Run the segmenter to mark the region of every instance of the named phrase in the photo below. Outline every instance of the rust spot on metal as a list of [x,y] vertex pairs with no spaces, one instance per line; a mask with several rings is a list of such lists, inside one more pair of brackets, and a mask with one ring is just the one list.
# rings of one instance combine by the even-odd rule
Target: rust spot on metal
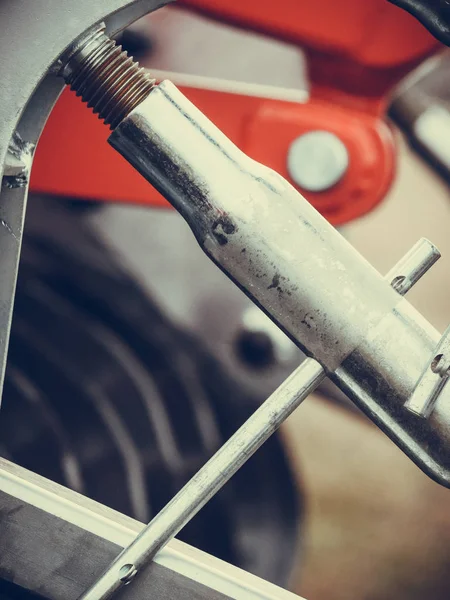
[[272,281],[271,285],[269,285],[267,289],[274,289],[279,287],[280,283],[280,277],[279,273],[276,273],[273,278]]
[[226,245],[228,242],[228,240],[226,236],[221,233],[217,232],[214,232],[214,236],[220,245]]
[[232,235],[237,231],[237,227],[235,225],[228,216],[224,215],[214,221],[212,225],[212,231],[215,238],[216,238],[220,245],[227,245],[228,241],[227,235]]
[[300,321],[300,323],[305,325],[308,329],[312,329],[312,328],[314,324],[314,317],[308,313],[304,316],[303,320]]

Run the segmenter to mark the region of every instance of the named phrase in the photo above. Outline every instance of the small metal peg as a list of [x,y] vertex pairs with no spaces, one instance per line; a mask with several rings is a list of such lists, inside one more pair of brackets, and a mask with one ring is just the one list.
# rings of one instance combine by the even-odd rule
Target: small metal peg
[[412,395],[405,404],[406,408],[417,415],[423,418],[428,418],[431,414],[440,395],[450,376],[450,327],[448,327],[436,348],[429,363],[428,363],[417,384]]
[[391,286],[402,296],[406,294],[419,280],[437,261],[441,256],[439,250],[427,238],[421,238],[401,260],[390,270],[385,279],[389,281]]

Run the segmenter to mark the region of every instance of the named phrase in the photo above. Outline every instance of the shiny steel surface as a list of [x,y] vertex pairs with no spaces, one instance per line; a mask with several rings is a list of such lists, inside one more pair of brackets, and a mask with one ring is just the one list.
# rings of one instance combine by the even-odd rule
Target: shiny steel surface
[[424,423],[404,407],[440,337],[437,331],[366,261],[280,176],[245,156],[169,82],[162,82],[111,134],[110,143],[170,200],[188,222],[202,248],[297,344],[301,349],[321,363],[335,383],[359,406],[429,475],[444,485],[450,486],[450,411],[445,405],[449,391],[444,390],[430,419]]
[[404,452],[430,476],[443,485],[450,487],[450,414],[448,409],[449,393],[445,389],[431,418],[425,421],[408,411],[404,404],[413,392],[425,365],[440,337],[438,332],[403,298],[398,306],[372,329],[367,339],[342,364],[330,377]]
[[133,573],[132,577],[158,553],[178,532],[239,469],[282,423],[317,386],[325,376],[325,370],[313,359],[306,359],[296,370],[264,403],[160,512],[131,544],[115,560],[94,585],[81,596],[79,600],[106,600],[124,584],[124,574]]
[[[130,547],[125,550],[102,576],[82,598],[86,600],[106,599],[123,584],[130,583],[143,565],[152,560],[159,551],[203,505],[212,494],[242,465],[242,461],[247,459],[249,454],[245,449],[250,447],[252,452],[270,435],[275,425],[271,406],[279,404],[277,423],[281,422],[305,394],[307,385],[311,387],[318,385],[326,374],[317,362],[307,359],[297,370],[237,433],[155,518]],[[415,283],[437,259],[439,255],[436,248],[427,240],[420,240],[406,256],[398,262],[386,277],[387,281],[398,281],[398,274],[402,272],[404,280]],[[311,383],[307,384],[302,380],[304,376],[308,377],[308,370],[312,371]],[[254,317],[250,315],[250,327],[255,326]],[[263,318],[268,319],[255,306],[254,308]],[[403,293],[403,288],[398,290],[399,295]],[[252,431],[251,422],[255,425]],[[286,338],[287,344],[292,343]],[[255,323],[259,326],[260,320]]]
[[[430,351],[440,337],[402,296],[437,258],[433,248],[422,246],[412,253],[392,281],[394,290],[282,177],[246,157],[170,84],[164,81],[122,121],[110,138],[111,144],[172,202],[188,221],[204,251],[310,356],[297,370],[235,434],[123,552],[88,591],[79,596],[84,600],[104,600],[134,577],[247,460],[327,374],[431,476],[449,486],[449,411],[444,408],[444,394],[438,399],[435,411],[428,422],[419,422],[404,410],[405,400],[411,396]],[[12,127],[6,148],[10,148],[13,134],[24,143],[15,161],[6,161],[9,180],[4,180],[1,209],[6,206],[8,220],[1,218],[1,229],[13,247],[7,247],[5,265],[17,265],[27,184],[22,167],[32,153],[46,111],[34,123],[32,111]],[[4,291],[5,336],[0,341],[6,349],[14,281]],[[52,80],[45,97],[36,95],[30,105],[50,107],[60,86]],[[336,182],[346,170],[341,160],[334,175]],[[17,198],[12,213],[8,201]],[[53,58],[53,63],[66,46],[62,46]],[[136,8],[141,2],[125,3]],[[95,11],[85,5],[87,15]],[[97,22],[90,18],[86,28]],[[323,181],[313,185],[334,185]],[[37,72],[40,77],[46,69]]]
[[399,302],[398,296],[383,279],[290,184],[276,173],[247,157],[227,138],[169,82],[165,81],[118,126],[109,138],[111,144],[163,193],[187,220],[204,251],[274,319],[303,349],[332,371],[364,340],[370,328]]
[[[63,86],[62,80],[56,76],[55,64],[62,52],[72,44],[76,38],[100,21],[105,21],[108,34],[113,35],[141,16],[167,3],[168,0],[79,0],[75,2],[69,0],[4,0],[0,4],[1,35],[0,40],[0,160],[0,180],[6,172],[0,191],[0,308],[0,388],[2,388],[18,263],[28,187],[28,172],[31,165],[34,149],[49,113]],[[17,166],[8,159],[8,149],[14,146],[11,141],[21,139],[21,150],[14,158],[27,165],[27,173],[21,180],[21,185],[10,185],[11,168],[14,172]]]

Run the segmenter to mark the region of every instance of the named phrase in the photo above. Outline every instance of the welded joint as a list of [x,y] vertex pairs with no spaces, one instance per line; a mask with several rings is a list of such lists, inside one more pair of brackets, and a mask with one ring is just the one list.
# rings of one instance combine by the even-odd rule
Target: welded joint
[[35,145],[22,139],[19,134],[15,132],[8,147],[8,151],[6,156],[3,173],[2,186],[10,189],[24,187],[28,184],[30,175]]

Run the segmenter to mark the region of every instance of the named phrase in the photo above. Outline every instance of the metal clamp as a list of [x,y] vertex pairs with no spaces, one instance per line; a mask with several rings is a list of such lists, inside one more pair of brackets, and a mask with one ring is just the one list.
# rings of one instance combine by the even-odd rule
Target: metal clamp
[[[448,327],[435,349],[431,358],[418,381],[413,393],[403,406],[410,411],[423,418],[428,418],[431,414],[442,391],[450,376],[450,327]],[[391,285],[399,294],[404,295],[440,257],[440,253],[434,245],[423,237],[398,264],[390,271],[386,277],[390,281]]]

